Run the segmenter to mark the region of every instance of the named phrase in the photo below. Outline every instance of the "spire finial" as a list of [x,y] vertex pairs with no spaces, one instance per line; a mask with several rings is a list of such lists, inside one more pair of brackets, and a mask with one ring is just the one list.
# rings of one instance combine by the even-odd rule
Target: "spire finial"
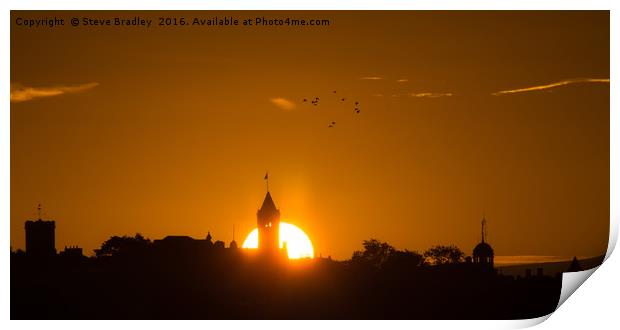
[[233,241],[235,241],[235,226],[233,223]]
[[264,179],[266,182],[267,193],[268,191],[269,193],[269,187],[268,183],[269,183],[268,171],[267,169]]
[[38,215],[38,219],[41,220],[42,208],[40,203],[39,202],[37,209]]
[[485,228],[486,224],[486,220],[483,214],[483,218],[481,222],[481,240],[484,244],[485,240],[486,232]]

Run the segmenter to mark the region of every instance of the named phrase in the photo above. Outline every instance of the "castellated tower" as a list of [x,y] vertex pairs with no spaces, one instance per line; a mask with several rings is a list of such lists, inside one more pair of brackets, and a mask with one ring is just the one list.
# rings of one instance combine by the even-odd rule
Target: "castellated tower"
[[37,209],[38,211],[38,220],[29,220],[25,222],[26,242],[26,254],[37,257],[47,257],[56,255],[55,242],[55,222],[43,220],[41,218],[41,205],[39,204]]

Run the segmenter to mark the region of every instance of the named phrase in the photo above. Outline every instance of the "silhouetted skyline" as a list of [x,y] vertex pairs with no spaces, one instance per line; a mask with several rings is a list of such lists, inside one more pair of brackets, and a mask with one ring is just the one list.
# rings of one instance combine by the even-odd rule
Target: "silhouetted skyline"
[[[349,260],[339,261],[309,254],[291,256],[289,252],[299,248],[294,236],[287,237],[275,202],[268,190],[256,216],[256,249],[239,248],[234,238],[228,245],[208,232],[204,239],[181,235],[172,235],[152,240],[138,233],[133,236],[113,236],[103,242],[92,257],[86,257],[79,246],[70,246],[57,253],[55,246],[55,221],[43,220],[40,205],[37,221],[25,221],[26,251],[11,251],[11,319],[352,319],[489,319],[535,318],[553,312],[559,300],[562,272],[584,270],[576,257],[567,265],[530,264],[520,275],[514,267],[506,269],[494,267],[494,248],[487,242],[486,217],[480,221],[480,241],[470,254],[453,245],[435,244],[424,252],[397,249],[388,243],[373,238],[362,240],[362,249],[353,251]],[[589,268],[602,263],[602,256],[594,260],[586,260]]]
[[[86,258],[79,247],[67,247],[59,253],[49,247],[54,238],[54,222],[40,220],[26,222],[27,251],[11,251],[11,319],[511,319],[540,317],[555,310],[559,299],[562,271],[582,271],[581,261],[574,257],[572,262],[546,269],[544,264],[525,269],[523,274],[514,274],[516,269],[493,268],[493,248],[485,240],[485,218],[481,222],[481,240],[470,257],[455,245],[436,245],[423,252],[396,249],[388,243],[373,239],[363,240],[362,249],[354,251],[349,261],[336,261],[329,258],[288,259],[273,239],[271,228],[278,228],[277,209],[268,193],[257,217],[259,228],[264,224],[257,250],[239,249],[234,240],[228,246],[208,233],[205,239],[195,239],[188,236],[167,236],[153,241],[139,234],[132,236],[113,236],[101,244],[94,257]],[[586,261],[589,268],[602,262],[601,258]]]
[[[345,261],[364,239],[375,237],[400,249],[424,251],[436,244],[454,244],[469,254],[479,242],[480,220],[485,214],[489,227],[488,242],[498,256],[597,256],[606,252],[609,224],[609,11],[535,12],[234,12],[235,16],[317,16],[331,20],[330,26],[299,28],[169,28],[65,27],[34,29],[15,26],[15,16],[44,17],[49,13],[12,11],[11,16],[11,246],[24,249],[24,221],[36,218],[36,204],[42,203],[46,219],[56,220],[56,246],[79,245],[87,256],[110,236],[140,234],[153,239],[180,234],[202,239],[207,232],[230,242],[234,223],[239,242],[256,227],[256,211],[266,192],[260,181],[267,168],[271,175],[270,190],[276,197],[282,221],[294,223],[311,237],[316,253]],[[74,16],[108,17],[111,12],[54,13],[67,20]],[[157,20],[158,12],[140,12],[140,16]],[[191,17],[210,13],[176,12]],[[115,12],[115,16],[132,17],[137,14]]]

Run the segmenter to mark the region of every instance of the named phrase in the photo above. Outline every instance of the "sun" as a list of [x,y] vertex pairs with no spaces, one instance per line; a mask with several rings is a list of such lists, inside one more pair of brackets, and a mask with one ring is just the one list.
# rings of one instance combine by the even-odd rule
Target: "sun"
[[[284,222],[280,222],[280,234],[279,232],[280,247],[282,247],[284,242],[287,242],[288,259],[313,258],[314,254],[312,243],[309,238],[305,233],[305,232],[298,227],[292,224]],[[255,228],[247,237],[241,247],[252,249],[258,248],[258,229]]]

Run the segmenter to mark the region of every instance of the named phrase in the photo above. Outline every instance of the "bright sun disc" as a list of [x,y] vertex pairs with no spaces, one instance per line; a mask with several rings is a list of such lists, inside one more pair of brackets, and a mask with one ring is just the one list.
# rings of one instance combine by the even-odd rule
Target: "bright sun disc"
[[[289,259],[312,258],[314,257],[313,247],[309,237],[305,234],[303,230],[292,224],[284,222],[280,222],[280,235],[279,233],[280,247],[282,248],[284,242],[287,242],[288,257]],[[258,230],[256,227],[246,238],[242,246],[244,248],[254,249],[258,248]]]

